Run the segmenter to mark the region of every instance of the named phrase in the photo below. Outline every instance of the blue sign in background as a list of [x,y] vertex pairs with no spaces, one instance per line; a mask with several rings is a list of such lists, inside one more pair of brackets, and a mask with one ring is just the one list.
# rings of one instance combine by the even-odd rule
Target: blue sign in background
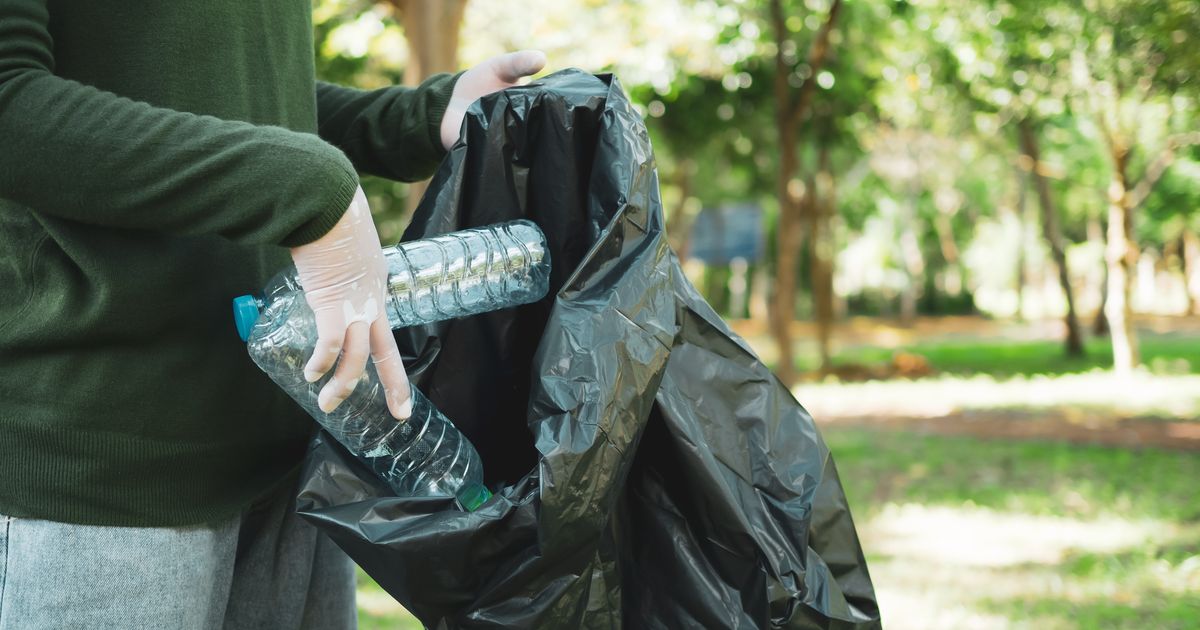
[[762,222],[762,207],[752,204],[741,204],[706,208],[702,209],[693,224],[688,258],[696,258],[707,264],[727,264],[736,258],[742,258],[749,262],[755,262],[762,257],[764,241]]

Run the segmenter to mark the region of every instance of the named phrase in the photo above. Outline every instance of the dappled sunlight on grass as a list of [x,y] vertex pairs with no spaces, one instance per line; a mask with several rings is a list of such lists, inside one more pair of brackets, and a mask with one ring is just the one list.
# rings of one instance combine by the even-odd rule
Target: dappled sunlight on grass
[[[887,628],[920,630],[1043,627],[1087,628],[1112,626],[1071,623],[1069,610],[1100,600],[1115,608],[1107,617],[1131,616],[1143,624],[1128,627],[1166,628],[1170,613],[1152,607],[1155,602],[1181,598],[1200,582],[1200,552],[1193,543],[1200,541],[1200,528],[1163,521],[1110,518],[1087,520],[999,512],[975,508],[928,507],[917,504],[890,505],[859,527],[865,548],[869,550],[870,567]],[[1060,601],[1064,624],[1051,626],[1041,602]],[[1082,562],[1102,563],[1111,558],[1126,558],[1102,569],[1078,570]],[[1172,555],[1157,552],[1173,547],[1186,550]]]
[[860,520],[892,503],[955,507],[980,507],[1006,512],[1090,519],[1109,517],[1161,520],[1183,523],[1200,522],[1200,455],[1193,453],[1126,449],[1039,442],[990,441],[964,437],[944,437],[902,432],[885,432],[827,427],[821,429],[834,457],[851,506]]
[[1200,589],[1200,455],[1194,453],[1081,446],[1058,443],[1000,441],[833,427],[823,428],[856,519],[888,630],[976,630],[1030,628],[1094,629],[1188,629],[1200,627],[1200,613],[1194,595]]
[[1028,563],[1051,564],[1062,562],[1068,550],[1101,551],[1106,552],[1127,549],[1143,543],[1155,536],[1178,529],[1171,523],[1162,521],[1134,521],[1112,517],[1090,520],[1001,512],[978,508],[931,507],[918,504],[890,504],[861,528],[863,537],[874,542],[872,552],[894,557],[910,557],[937,564],[973,567],[1004,567]]
[[1107,553],[1073,551],[1056,569],[1055,579],[1045,591],[1007,597],[988,597],[981,602],[984,609],[1004,613],[1015,619],[1029,620],[1034,627],[1069,628],[1192,630],[1200,624],[1200,599],[1196,595],[1200,590],[1200,529],[1194,526],[1174,537],[1157,537],[1138,547]]

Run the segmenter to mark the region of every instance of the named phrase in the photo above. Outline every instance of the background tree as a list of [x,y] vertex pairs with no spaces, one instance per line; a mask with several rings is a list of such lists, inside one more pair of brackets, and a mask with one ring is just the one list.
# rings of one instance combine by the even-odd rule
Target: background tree
[[[802,30],[803,21],[792,19],[803,14],[796,6],[786,17],[782,0],[769,0],[770,21],[775,49],[775,74],[773,83],[779,158],[777,189],[778,206],[776,275],[773,292],[772,327],[779,351],[777,374],[786,384],[794,380],[794,362],[790,326],[794,316],[797,257],[799,252],[802,224],[803,181],[797,177],[799,128],[805,117],[809,115],[819,75],[830,51],[831,36],[842,7],[842,0],[833,0],[819,29],[812,35],[803,67],[798,69],[799,59],[787,53],[796,31]],[[792,75],[799,77],[799,87],[793,87],[788,81]]]
[[[1098,18],[1073,3],[1002,0],[973,4],[923,0],[846,4],[823,0],[676,0],[606,3],[572,0],[550,5],[516,0],[505,4],[462,4],[458,68],[495,54],[533,44],[548,51],[552,66],[614,72],[646,116],[662,177],[668,236],[695,282],[723,315],[769,320],[782,376],[810,356],[788,356],[811,346],[816,365],[827,371],[840,351],[832,342],[840,314],[898,317],[911,325],[921,315],[982,312],[992,316],[1064,314],[1069,347],[1076,347],[1079,314],[1095,308],[1105,273],[1101,246],[1112,162],[1090,101],[1103,73],[1096,69],[1083,81],[1075,61],[1082,50],[1093,65],[1122,56],[1088,52],[1104,29],[1087,21]],[[1138,140],[1145,146],[1131,157],[1134,174],[1162,162],[1160,184],[1147,190],[1132,234],[1147,251],[1141,274],[1171,271],[1187,286],[1197,287],[1194,204],[1187,181],[1193,150],[1180,144],[1194,118],[1193,64],[1183,54],[1195,8],[1170,2],[1163,15],[1122,18],[1152,32],[1166,54],[1161,60],[1160,83],[1146,100]],[[415,80],[409,73],[420,64],[401,1],[321,0],[316,7],[318,71],[326,78],[370,87]],[[744,270],[687,259],[693,218],[701,208],[750,203],[763,208],[766,258]],[[407,220],[404,201],[416,202],[407,185],[367,179],[365,184],[385,240],[395,240]],[[793,319],[813,319],[813,343],[791,339]],[[818,70],[808,63],[822,33],[829,39]],[[793,130],[781,112],[805,103]],[[1145,280],[1138,299],[1146,305],[1156,289]],[[1025,186],[1037,205],[1020,212]],[[1172,137],[1171,160],[1159,160]]]
[[[1200,27],[1200,10],[1194,3],[1178,1],[1149,6],[1140,3],[1114,0],[1092,0],[1065,25],[1077,35],[1078,46],[1071,54],[1077,99],[1089,111],[1112,166],[1107,193],[1108,204],[1106,249],[1107,297],[1104,310],[1111,332],[1114,367],[1119,373],[1127,373],[1141,362],[1133,317],[1132,294],[1134,270],[1140,251],[1135,230],[1136,213],[1181,148],[1200,142],[1200,134],[1183,130],[1195,128],[1194,102],[1169,97],[1169,92],[1193,89],[1195,66],[1186,62],[1196,58],[1183,53],[1179,46]],[[1179,111],[1181,105],[1190,106],[1186,111]]]
[[1035,189],[1040,213],[1041,235],[1050,253],[1065,304],[1064,323],[1064,349],[1067,356],[1083,356],[1083,337],[1066,252],[1067,243],[1063,235],[1061,215],[1050,180],[1055,172],[1052,166],[1041,159],[1040,140],[1046,119],[1069,117],[1066,100],[1069,87],[1069,37],[1051,25],[1069,18],[1070,9],[1063,3],[1045,3],[1036,10],[1002,1],[989,4],[964,3],[941,5],[940,19],[952,18],[956,27],[943,29],[941,39],[955,72],[948,77],[973,109],[991,113],[995,121],[1014,130],[1015,147],[999,146],[1007,152],[1015,150],[1019,167],[1030,174],[1027,179]]
[[[404,73],[404,84],[415,85],[435,74],[445,72],[454,72],[458,70],[459,34],[468,0],[440,0],[433,2],[426,0],[388,0],[403,27],[409,53]],[[411,183],[407,199],[407,213],[413,212],[428,183],[423,181]]]

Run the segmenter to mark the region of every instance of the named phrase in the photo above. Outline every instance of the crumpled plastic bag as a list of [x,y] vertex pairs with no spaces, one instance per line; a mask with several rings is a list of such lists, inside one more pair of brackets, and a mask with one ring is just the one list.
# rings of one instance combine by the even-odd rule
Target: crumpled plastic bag
[[613,77],[567,70],[484,99],[471,107],[461,140],[442,164],[406,232],[405,240],[521,218],[536,221],[548,237],[553,267],[549,296],[528,306],[397,331],[412,381],[473,441],[496,496],[474,513],[458,512],[449,498],[398,498],[333,440],[316,438],[302,474],[297,510],[334,540],[390,594],[430,628],[880,628],[879,613],[867,567],[832,457],[810,416],[688,283],[666,241],[655,165],[645,126]]

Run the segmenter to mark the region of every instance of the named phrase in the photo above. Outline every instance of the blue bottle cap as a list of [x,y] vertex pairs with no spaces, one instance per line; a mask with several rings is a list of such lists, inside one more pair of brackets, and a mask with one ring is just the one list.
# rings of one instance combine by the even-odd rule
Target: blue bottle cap
[[243,295],[233,299],[232,303],[233,307],[235,322],[239,336],[243,342],[247,341],[251,331],[260,314],[259,300],[252,295]]

